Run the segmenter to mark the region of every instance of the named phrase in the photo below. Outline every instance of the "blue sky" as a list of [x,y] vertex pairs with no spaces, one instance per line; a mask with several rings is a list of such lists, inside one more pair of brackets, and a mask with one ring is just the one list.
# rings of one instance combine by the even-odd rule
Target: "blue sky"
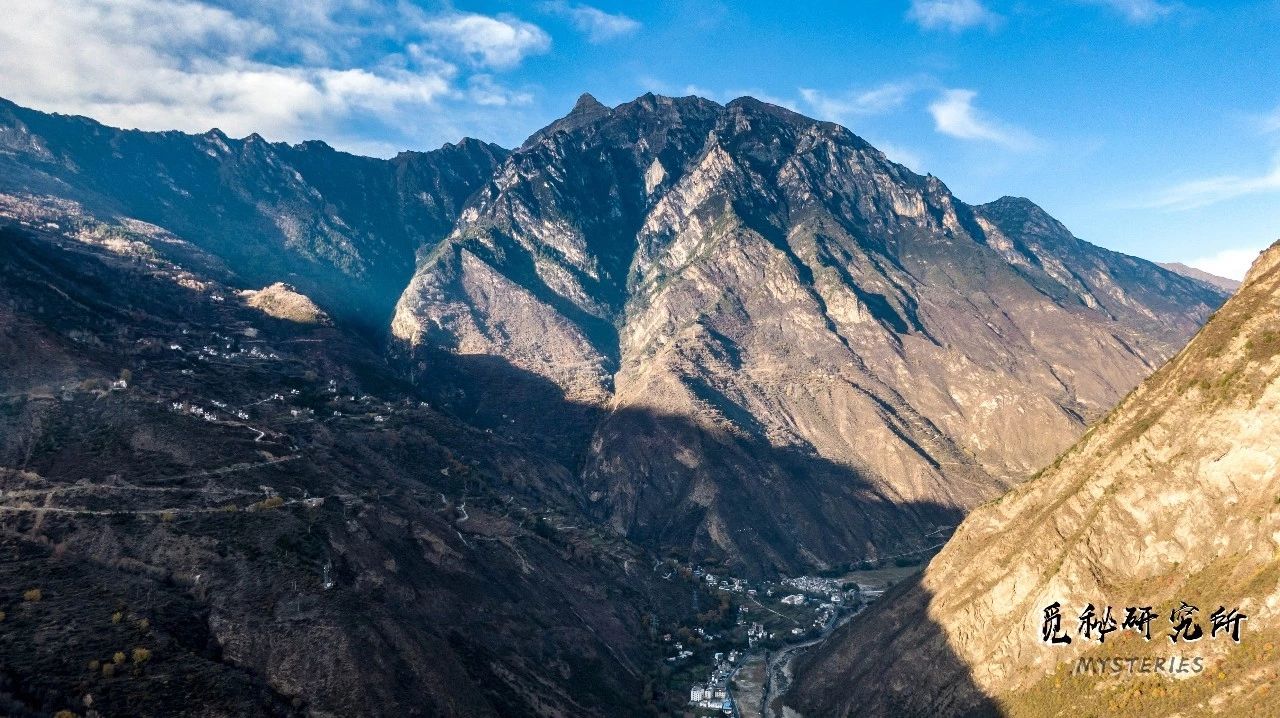
[[646,93],[699,94],[723,102],[745,93],[847,126],[906,165],[941,177],[960,198],[977,204],[1006,194],[1027,195],[1082,237],[1107,247],[1158,260],[1179,260],[1237,278],[1257,251],[1280,234],[1280,1],[1132,0],[904,0],[789,3],[662,0],[652,3],[482,0],[450,3],[356,0],[9,0],[0,34],[0,95],[36,108],[89,115],[113,125],[198,132],[216,126],[237,137],[255,131],[275,141],[321,138],[345,150],[387,156],[401,149],[426,149],[469,135],[511,146],[565,111],[584,90],[613,105]]

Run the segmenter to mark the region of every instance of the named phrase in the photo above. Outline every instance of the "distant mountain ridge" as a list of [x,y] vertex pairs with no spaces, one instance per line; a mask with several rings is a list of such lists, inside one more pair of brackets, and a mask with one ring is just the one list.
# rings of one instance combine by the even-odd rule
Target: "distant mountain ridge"
[[[974,208],[954,198],[939,179],[910,173],[848,130],[746,97],[729,103],[647,95],[611,109],[585,94],[568,116],[535,133],[515,152],[473,140],[386,160],[355,157],[313,142],[290,146],[249,138],[113,130],[89,121],[0,105],[0,192],[36,216],[70,200],[70,213],[158,225],[168,239],[142,238],[154,251],[253,290],[285,280],[337,319],[375,333],[390,329],[411,373],[472,421],[491,426],[542,416],[547,401],[562,413],[545,438],[563,460],[578,467],[581,503],[613,529],[655,548],[738,560],[755,571],[816,569],[924,548],[929,536],[1041,465],[1181,344],[1224,296],[1203,284],[1082,241],[1028,200],[1008,198]],[[495,380],[509,395],[494,402]]]
[[269,143],[256,134],[235,140],[215,129],[201,135],[112,129],[86,118],[39,113],[0,99],[0,193],[36,195],[77,202],[83,212],[99,218],[127,217],[162,227],[219,260],[210,267],[253,287],[281,280],[291,281],[339,314],[375,329],[384,326],[392,305],[413,272],[416,253],[447,234],[466,199],[487,180],[508,151],[470,138],[429,152],[405,152],[387,161],[336,151],[323,142]]
[[1177,262],[1156,264],[1164,268],[1190,278],[1205,282],[1229,293],[1234,293],[1241,285],[1240,281],[1220,276]]

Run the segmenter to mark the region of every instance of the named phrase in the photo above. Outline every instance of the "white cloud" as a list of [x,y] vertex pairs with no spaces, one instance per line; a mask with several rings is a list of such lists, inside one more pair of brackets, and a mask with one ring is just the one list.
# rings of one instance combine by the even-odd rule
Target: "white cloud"
[[972,106],[977,92],[965,89],[952,89],[944,91],[943,95],[928,108],[934,119],[937,131],[950,136],[966,140],[990,142],[1017,151],[1027,151],[1037,147],[1040,143],[1034,136],[1024,130],[1004,124],[984,116]]
[[1225,249],[1214,254],[1186,261],[1185,264],[1219,276],[1237,280],[1242,280],[1263,247],[1255,249]]
[[1000,16],[987,9],[979,0],[912,0],[907,18],[915,22],[925,29],[945,29],[956,32],[978,26],[995,27],[1000,23]]
[[1155,0],[1078,0],[1086,4],[1097,5],[1108,7],[1124,16],[1128,21],[1137,24],[1143,24],[1150,23],[1163,18],[1173,13],[1177,8],[1177,4]]
[[853,91],[833,95],[809,88],[800,88],[799,92],[803,100],[819,118],[839,122],[847,122],[852,118],[882,114],[900,108],[915,90],[915,85],[907,82],[890,82],[870,89]]
[[550,42],[539,28],[509,16],[491,17],[455,12],[431,16],[406,4],[369,3],[365,0],[321,0],[260,3],[249,0],[223,0],[220,7],[207,0],[9,0],[0,29],[0,96],[43,110],[87,115],[114,126],[201,132],[215,126],[236,137],[256,132],[276,141],[322,138],[346,149],[389,148],[392,142],[415,147],[459,139],[467,119],[486,118],[497,129],[512,121],[496,110],[529,103],[529,93],[506,89],[487,72],[468,72],[465,65],[506,69]]
[[513,67],[519,64],[526,56],[547,51],[551,43],[550,37],[537,26],[509,15],[493,17],[472,13],[454,13],[446,16],[430,18],[423,21],[423,27],[429,35],[446,48],[461,52],[478,65],[500,69]]
[[541,5],[546,12],[568,19],[575,28],[586,35],[591,43],[600,43],[638,31],[642,24],[630,17],[622,14],[611,14],[586,4],[572,4],[563,0],[554,0]]
[[1249,176],[1241,175],[1223,175],[1185,182],[1168,188],[1158,193],[1157,197],[1143,206],[1149,208],[1159,208],[1175,210],[1185,210],[1197,208],[1244,196],[1268,193],[1280,192],[1280,155],[1274,160],[1270,170],[1262,174]]

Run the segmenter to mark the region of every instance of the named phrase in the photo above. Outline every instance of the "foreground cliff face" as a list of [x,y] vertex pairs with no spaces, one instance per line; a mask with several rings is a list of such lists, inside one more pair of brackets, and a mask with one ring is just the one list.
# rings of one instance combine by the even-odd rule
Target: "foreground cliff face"
[[[547,430],[580,449],[582,500],[599,520],[636,540],[692,554],[728,556],[760,570],[822,568],[924,548],[932,534],[1042,465],[1184,342],[1224,295],[1138,259],[1083,243],[1028,200],[1007,198],[977,208],[963,204],[937,178],[916,176],[846,130],[747,98],[722,106],[702,99],[648,96],[611,109],[585,95],[571,115],[532,137],[467,205],[450,237],[425,258],[397,307],[392,331],[416,353],[423,380],[495,356],[583,409],[571,421],[548,416]],[[503,406],[533,413],[545,391],[490,380],[502,388]]]
[[[1164,366],[1047,470],[1003,497],[974,511],[916,584],[867,611],[799,664],[799,679],[787,701],[807,715],[935,715],[1000,712],[1010,715],[1271,715],[1275,709],[1270,690],[1279,672],[1280,604],[1280,372],[1280,246],[1274,246],[1258,259],[1241,289],[1174,360]],[[1078,617],[1087,605],[1114,607],[1119,625],[1127,607],[1154,607],[1150,642],[1129,629],[1116,631],[1103,643],[1078,636]],[[1204,671],[1072,675],[1078,658],[1201,657]],[[1203,637],[1197,642],[1170,642],[1170,612],[1184,601],[1196,607]],[[1211,614],[1220,607],[1246,615],[1238,644],[1223,633],[1211,638]],[[1069,645],[1044,643],[1041,631],[1046,606],[1062,603],[1063,631],[1074,638]]]

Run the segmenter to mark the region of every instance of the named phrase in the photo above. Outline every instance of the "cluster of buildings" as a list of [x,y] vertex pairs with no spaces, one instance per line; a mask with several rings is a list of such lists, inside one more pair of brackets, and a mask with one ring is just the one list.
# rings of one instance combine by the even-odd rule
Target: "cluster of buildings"
[[727,654],[720,652],[715,653],[715,665],[705,682],[691,687],[689,705],[693,707],[711,710],[720,710],[726,715],[734,715],[733,699],[728,690],[728,683],[734,672],[739,653],[735,649]]
[[210,422],[217,421],[216,413],[199,406],[185,402],[171,402],[170,409],[175,412],[189,414],[203,419]]
[[[708,590],[744,594],[746,601],[737,607],[737,625],[745,629],[746,645],[742,651],[755,649],[760,642],[778,637],[767,629],[767,615],[755,611],[778,613],[761,603],[758,608],[747,604],[767,599],[787,606],[811,608],[813,614],[802,619],[800,624],[790,628],[790,633],[797,640],[811,630],[827,627],[845,605],[858,605],[860,589],[856,586],[845,589],[842,580],[809,576],[786,578],[752,587],[745,579],[728,576],[718,576],[695,566],[689,566],[694,581],[705,586]],[[727,715],[735,715],[733,701],[727,685],[743,654],[738,650],[714,653],[714,667],[706,680],[690,688],[689,707],[705,710],[723,711]],[[674,653],[665,660],[671,663],[686,661],[694,653],[678,642],[673,645]],[[694,632],[705,640],[716,639],[698,627]],[[664,578],[670,579],[675,573],[670,570]],[[663,637],[669,643],[673,640],[669,634]]]
[[694,578],[702,578],[708,586],[719,590],[740,593],[747,591],[747,587],[746,582],[742,579],[734,577],[718,578],[710,573],[705,573],[699,568],[694,570]]
[[[173,412],[189,414],[210,422],[219,421],[218,410],[241,421],[250,421],[250,414],[243,408],[230,408],[225,401],[210,400],[211,408],[205,408],[188,401],[171,401],[170,408]],[[270,402],[279,402],[287,404],[290,398],[301,396],[300,389],[289,389],[286,393],[274,393],[248,405],[246,408]],[[314,409],[302,407],[289,407],[289,415],[295,418],[309,419],[315,415]],[[384,406],[385,413],[370,414],[364,413],[376,423],[384,423],[395,410],[391,403]],[[213,347],[205,346],[195,352],[198,357],[214,357],[231,358],[231,354],[221,354]],[[265,353],[255,347],[247,351],[240,350],[241,354],[261,358],[279,358],[273,353]],[[374,397],[367,395],[350,395],[349,400],[354,403],[369,404],[375,401]],[[329,379],[326,389],[331,396],[338,393],[337,381]],[[114,384],[112,389],[128,387],[123,379]],[[181,344],[169,344],[169,350],[182,351]],[[343,411],[334,410],[332,414],[335,418],[344,416]],[[429,404],[424,401],[416,403],[423,408],[429,408]],[[333,401],[342,401],[345,397],[333,396]],[[409,400],[405,400],[405,405],[413,405]]]
[[780,584],[808,594],[827,594],[840,593],[842,585],[841,581],[836,579],[807,576],[782,578]]
[[[247,349],[228,343],[222,348],[206,345],[200,347],[195,353],[195,358],[205,362],[213,359],[232,360],[240,358],[247,358],[259,360],[280,360],[278,353],[265,351],[257,346],[252,346]],[[181,345],[171,344],[169,348],[174,351],[183,352]]]
[[734,711],[732,699],[726,693],[724,689],[707,686],[695,686],[691,688],[689,705],[694,707],[712,710],[720,710],[726,715],[733,715]]
[[[666,659],[668,663],[674,663],[682,661],[692,657],[693,652],[685,648],[682,642],[675,642],[673,646],[675,653]],[[663,636],[665,640],[670,641],[671,637],[669,633]]]

